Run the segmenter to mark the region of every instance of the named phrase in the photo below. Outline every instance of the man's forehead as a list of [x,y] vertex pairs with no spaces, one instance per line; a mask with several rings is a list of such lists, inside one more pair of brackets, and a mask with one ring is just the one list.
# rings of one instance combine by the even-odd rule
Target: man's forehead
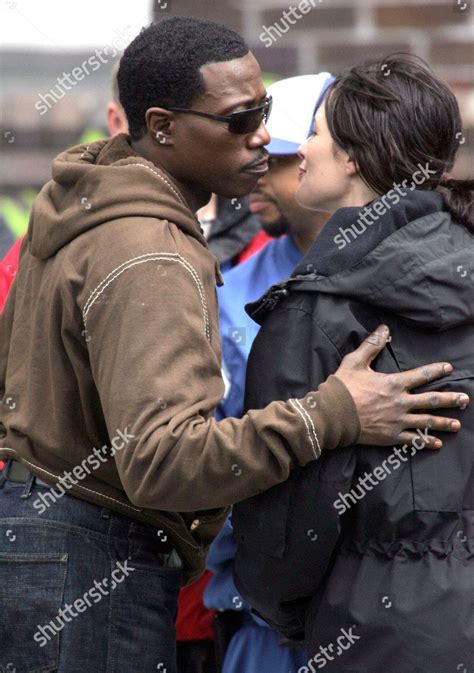
[[260,101],[265,95],[265,87],[262,80],[260,67],[254,56],[250,53],[243,57],[229,61],[208,64],[200,68],[206,85],[206,92],[199,99],[207,102],[226,106],[233,103],[238,104],[245,101]]

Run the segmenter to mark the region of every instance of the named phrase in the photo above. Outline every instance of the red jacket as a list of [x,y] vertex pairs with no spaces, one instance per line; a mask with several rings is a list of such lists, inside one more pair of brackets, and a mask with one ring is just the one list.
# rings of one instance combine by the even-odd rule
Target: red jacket
[[237,264],[241,263],[258,252],[268,243],[274,239],[267,234],[262,230],[252,239],[247,247],[242,251],[238,257]]
[[206,570],[204,574],[195,582],[181,589],[178,604],[178,613],[176,625],[177,641],[189,641],[214,640],[214,635],[213,618],[216,610],[208,610],[204,605],[202,601],[202,595],[208,583],[212,576],[211,572]]
[[[7,298],[8,292],[16,273],[18,267],[19,253],[23,238],[19,238],[0,262],[0,313],[2,310]],[[4,465],[3,461],[0,461],[0,470],[3,469]]]
[[23,238],[19,238],[0,262],[0,312],[1,312],[6,301],[9,289],[17,272],[20,248]]

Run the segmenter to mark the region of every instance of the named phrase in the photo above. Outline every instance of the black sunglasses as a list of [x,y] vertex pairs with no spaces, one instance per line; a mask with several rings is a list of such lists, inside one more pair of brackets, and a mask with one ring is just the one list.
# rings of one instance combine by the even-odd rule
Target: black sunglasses
[[271,112],[273,100],[270,95],[262,105],[254,108],[248,109],[234,113],[228,116],[215,115],[190,109],[181,108],[172,106],[168,106],[167,110],[192,114],[209,119],[227,123],[229,132],[236,134],[245,134],[255,132],[259,127],[262,122],[267,123]]

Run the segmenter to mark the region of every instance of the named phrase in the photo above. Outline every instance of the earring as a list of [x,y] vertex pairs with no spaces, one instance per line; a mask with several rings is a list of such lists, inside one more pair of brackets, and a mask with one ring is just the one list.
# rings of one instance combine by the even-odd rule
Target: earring
[[164,133],[160,131],[159,130],[156,134],[156,138],[160,144],[165,144],[168,142]]

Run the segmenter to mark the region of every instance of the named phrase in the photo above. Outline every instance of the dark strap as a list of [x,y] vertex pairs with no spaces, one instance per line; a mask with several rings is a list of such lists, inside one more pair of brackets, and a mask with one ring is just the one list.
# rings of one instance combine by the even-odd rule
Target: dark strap
[[[8,480],[19,483],[26,483],[31,476],[31,472],[21,463],[11,459],[10,463],[6,478]],[[35,477],[36,483],[45,486],[49,487],[51,486],[37,477]]]

